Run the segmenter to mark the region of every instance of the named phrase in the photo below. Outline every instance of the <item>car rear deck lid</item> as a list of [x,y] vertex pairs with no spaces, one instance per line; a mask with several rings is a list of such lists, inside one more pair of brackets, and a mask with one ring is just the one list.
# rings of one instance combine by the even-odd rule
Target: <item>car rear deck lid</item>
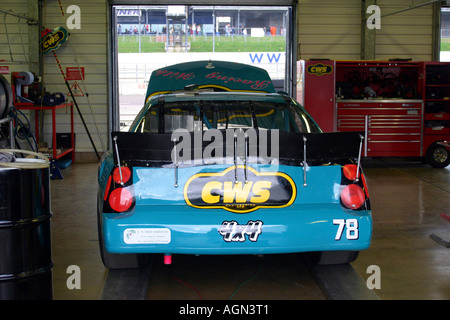
[[271,80],[266,70],[256,67],[244,64],[221,61],[198,61],[183,63],[155,70],[150,77],[146,97],[146,103],[151,96],[160,94],[183,90],[194,87],[199,89],[210,88],[226,91],[238,91],[259,92],[276,93]]

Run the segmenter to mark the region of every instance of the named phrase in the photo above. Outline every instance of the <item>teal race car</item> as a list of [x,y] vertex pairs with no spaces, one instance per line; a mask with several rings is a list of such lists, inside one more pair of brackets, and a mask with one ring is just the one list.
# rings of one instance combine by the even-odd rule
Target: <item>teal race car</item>
[[323,133],[315,122],[299,104],[284,93],[276,93],[267,71],[249,65],[219,61],[198,61],[174,65],[154,71],[150,77],[145,105],[135,119],[128,132],[111,132],[112,147],[100,160],[98,175],[98,225],[101,255],[104,265],[109,268],[123,268],[138,267],[150,254],[161,254],[169,264],[173,254],[211,255],[266,254],[309,252],[318,263],[347,263],[354,260],[360,250],[365,250],[371,245],[372,221],[368,190],[360,163],[364,134],[360,132]]

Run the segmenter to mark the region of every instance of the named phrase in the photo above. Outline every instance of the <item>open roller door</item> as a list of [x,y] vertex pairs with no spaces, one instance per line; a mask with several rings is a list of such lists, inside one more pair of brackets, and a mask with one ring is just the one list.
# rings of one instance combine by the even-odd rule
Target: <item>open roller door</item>
[[177,63],[212,59],[216,60],[238,62],[257,66],[267,70],[273,80],[277,91],[284,91],[292,95],[296,93],[295,82],[295,48],[295,6],[292,1],[280,1],[274,6],[263,0],[258,4],[246,5],[241,2],[237,5],[232,1],[194,5],[196,2],[181,1],[174,5],[170,5],[170,1],[162,3],[154,2],[112,1],[110,13],[111,21],[111,82],[112,127],[116,130],[127,131],[130,124],[143,105],[149,77],[153,71],[159,68]]

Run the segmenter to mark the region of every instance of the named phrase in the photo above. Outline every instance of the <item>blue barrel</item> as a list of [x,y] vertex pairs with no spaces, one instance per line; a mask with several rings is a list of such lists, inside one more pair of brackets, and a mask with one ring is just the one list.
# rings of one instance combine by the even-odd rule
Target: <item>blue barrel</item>
[[50,217],[51,219],[49,166],[40,166],[36,168],[28,163],[22,168],[19,162],[16,167],[5,167],[0,164],[0,300],[44,300],[52,299],[52,269]]

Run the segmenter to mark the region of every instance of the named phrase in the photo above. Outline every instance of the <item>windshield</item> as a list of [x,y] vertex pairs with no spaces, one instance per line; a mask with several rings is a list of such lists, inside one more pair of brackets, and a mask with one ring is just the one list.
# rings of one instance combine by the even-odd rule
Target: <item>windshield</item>
[[321,132],[316,124],[304,110],[292,101],[284,101],[244,100],[229,100],[215,99],[179,100],[169,100],[160,99],[136,118],[135,122],[129,131],[145,133],[170,133],[177,129],[185,129],[192,132],[210,129],[246,129],[250,128],[259,129],[277,129],[283,132],[308,133]]

